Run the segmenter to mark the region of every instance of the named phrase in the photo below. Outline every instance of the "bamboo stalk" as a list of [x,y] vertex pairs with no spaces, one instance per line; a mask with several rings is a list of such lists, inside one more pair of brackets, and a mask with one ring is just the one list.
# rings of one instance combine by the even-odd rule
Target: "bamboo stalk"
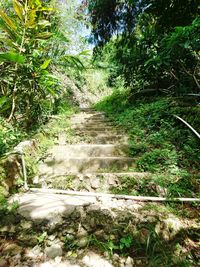
[[200,198],[171,198],[171,199],[163,197],[159,197],[139,196],[132,196],[126,195],[108,194],[104,193],[84,192],[67,190],[49,189],[33,188],[28,189],[32,192],[37,193],[45,193],[62,194],[76,196],[95,197],[111,198],[120,199],[130,200],[137,201],[141,201],[146,202],[144,201],[159,202],[200,202]]

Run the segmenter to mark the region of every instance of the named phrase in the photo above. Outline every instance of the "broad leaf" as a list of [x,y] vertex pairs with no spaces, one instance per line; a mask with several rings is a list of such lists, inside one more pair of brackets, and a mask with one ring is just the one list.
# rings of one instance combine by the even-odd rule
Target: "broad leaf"
[[17,53],[11,52],[8,52],[4,53],[0,53],[0,61],[6,62],[4,61],[9,61],[17,63],[22,64],[25,62],[25,57]]
[[2,19],[6,24],[8,26],[12,29],[15,30],[17,29],[17,27],[12,20],[8,17],[6,13],[4,13],[1,9],[0,11],[0,16]]
[[51,61],[51,59],[49,59],[45,61],[40,67],[40,69],[45,70],[49,65]]
[[19,18],[23,21],[23,15],[24,11],[22,5],[18,2],[20,1],[14,0],[13,1],[13,3],[14,9]]

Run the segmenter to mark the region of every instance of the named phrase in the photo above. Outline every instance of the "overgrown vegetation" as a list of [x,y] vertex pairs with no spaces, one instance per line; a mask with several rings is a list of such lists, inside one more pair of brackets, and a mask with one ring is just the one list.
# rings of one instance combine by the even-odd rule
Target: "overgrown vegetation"
[[[101,66],[108,69],[110,75],[108,81],[113,88],[113,94],[96,105],[98,109],[106,112],[115,122],[126,130],[129,136],[130,148],[130,155],[134,157],[137,171],[154,173],[151,179],[143,184],[126,176],[122,182],[122,187],[114,191],[127,193],[178,196],[197,196],[199,191],[199,168],[200,160],[199,139],[181,122],[174,117],[174,114],[184,119],[198,132],[200,123],[199,95],[200,91],[199,82],[199,42],[199,26],[198,5],[197,1],[183,1],[180,8],[180,1],[153,1],[149,0],[137,1],[105,1],[89,0],[88,5],[88,19],[92,25],[92,34],[95,45],[94,61],[97,66]],[[162,192],[157,192],[160,186]]]
[[107,1],[89,0],[89,18],[93,27],[93,38],[96,44],[96,57],[105,62],[110,69],[111,77],[111,82],[114,82],[116,77],[122,76],[125,82],[125,85],[131,88],[131,93],[150,89],[155,92],[159,93],[160,91],[171,95],[184,94],[198,94],[200,89],[199,80],[199,30],[198,1],[194,0],[188,2],[187,0],[181,2],[181,8],[179,0],[173,1],[154,1],[150,0],[136,1]]
[[[133,101],[128,99],[128,92],[124,90],[114,92],[112,96],[108,97],[96,105],[97,108],[106,112],[115,122],[126,130],[130,138],[130,155],[135,158],[136,166],[136,170],[154,173],[154,175],[144,181],[128,177],[124,177],[121,188],[114,189],[116,192],[157,195],[162,195],[171,197],[186,196],[197,196],[199,193],[200,180],[199,167],[200,157],[199,148],[199,139],[186,127],[172,115],[176,114],[191,122],[192,126],[197,129],[200,124],[199,117],[199,108],[195,107],[179,107],[185,103],[180,100],[172,98],[151,98],[135,99],[133,106]],[[162,187],[162,192],[159,192],[158,186]]]
[[[36,155],[26,155],[26,162],[29,181],[36,175],[38,161],[46,157],[48,148],[58,142],[59,133],[63,133],[69,144],[74,137],[81,142],[85,137],[75,137],[69,127],[69,118],[76,110],[77,101],[73,99],[74,87],[87,96],[91,93],[101,97],[101,92],[113,89],[113,93],[95,105],[96,109],[106,112],[110,119],[129,136],[129,155],[134,158],[135,167],[129,170],[145,174],[143,178],[122,176],[117,187],[112,187],[112,192],[121,194],[159,196],[170,198],[179,197],[200,197],[200,140],[192,131],[173,115],[178,115],[190,124],[196,131],[200,132],[200,108],[199,104],[200,94],[200,56],[199,52],[200,46],[199,33],[200,23],[198,1],[131,0],[94,0],[82,1],[82,6],[76,7],[80,1],[30,0],[10,0],[0,2],[0,159],[4,157],[23,139],[34,138],[38,144]],[[182,203],[161,205],[155,204],[147,204],[137,211],[137,202],[136,207],[130,216],[128,212],[107,235],[102,231],[106,223],[92,222],[95,229],[88,231],[84,246],[71,233],[62,233],[59,227],[57,237],[62,238],[63,246],[70,253],[81,248],[97,247],[111,257],[116,253],[120,256],[129,255],[133,258],[146,259],[139,265],[150,266],[196,266],[199,260],[198,243],[199,231],[195,227],[198,210],[194,210],[195,204],[181,207]],[[0,214],[4,225],[9,224],[10,214],[16,220],[17,203],[10,207],[7,202],[8,191],[4,183],[8,175],[0,162]],[[93,27],[90,40],[94,46],[93,64],[91,64],[91,52],[87,50],[87,40],[79,36],[82,20]],[[36,239],[36,244],[43,248],[47,245],[49,230],[37,228],[37,233],[28,227],[25,231],[32,233]],[[54,178],[53,185],[68,189],[76,175],[67,175],[58,181]],[[180,228],[178,217],[185,222],[186,229]],[[144,220],[140,221],[139,212],[146,212]],[[10,233],[6,231],[6,235],[12,238],[20,233]],[[113,166],[105,171],[118,171]],[[69,228],[65,218],[63,228]],[[75,212],[71,219],[78,221]],[[22,185],[23,181],[19,178],[18,185]],[[79,228],[85,220],[80,220]],[[29,246],[30,239],[25,240]],[[132,224],[131,216],[135,219]],[[80,101],[81,106],[86,104]],[[151,216],[156,219],[151,221]]]

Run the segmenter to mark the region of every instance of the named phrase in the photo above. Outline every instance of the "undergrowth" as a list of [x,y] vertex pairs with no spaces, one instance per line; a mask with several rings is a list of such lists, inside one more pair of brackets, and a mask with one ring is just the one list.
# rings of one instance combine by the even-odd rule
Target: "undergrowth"
[[134,157],[136,165],[136,170],[142,172],[149,172],[153,174],[149,180],[144,182],[139,181],[129,178],[122,179],[122,186],[115,190],[119,193],[138,193],[154,195],[159,195],[160,193],[153,189],[156,185],[162,187],[161,195],[166,195],[170,197],[189,197],[199,196],[200,176],[199,168],[200,160],[200,148],[199,150],[200,141],[183,123],[176,119],[173,115],[178,115],[189,123],[199,132],[200,130],[200,106],[189,104],[179,98],[166,97],[148,98],[136,99],[130,98],[130,92],[123,90],[115,90],[112,95],[105,98],[95,106],[98,110],[103,111],[114,121],[116,125],[121,126],[129,136],[129,143],[130,147],[129,152],[130,156]]

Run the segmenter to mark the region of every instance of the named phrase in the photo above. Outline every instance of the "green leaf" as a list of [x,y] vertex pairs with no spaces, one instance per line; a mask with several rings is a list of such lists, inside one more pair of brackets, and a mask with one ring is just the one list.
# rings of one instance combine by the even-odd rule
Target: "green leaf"
[[0,107],[1,107],[7,102],[8,98],[5,96],[1,97],[0,98]]
[[19,18],[23,21],[23,15],[24,11],[22,6],[19,1],[15,0],[13,0],[13,4],[15,11]]
[[6,24],[8,26],[12,29],[15,30],[17,29],[17,27],[14,23],[12,19],[10,18],[9,17],[6,13],[1,10],[0,11],[0,16],[2,19]]
[[46,60],[41,66],[40,69],[44,70],[47,69],[47,68],[49,65],[51,61],[51,59]]
[[11,104],[10,99],[6,96],[2,96],[4,97],[0,97],[0,113],[2,113],[10,108]]
[[45,32],[38,34],[36,37],[36,38],[41,39],[50,39],[48,38],[52,37],[53,34],[49,32]]
[[25,60],[25,57],[22,55],[17,53],[11,52],[7,52],[5,53],[0,53],[0,61],[4,62],[7,61],[13,62],[21,64],[24,64]]

